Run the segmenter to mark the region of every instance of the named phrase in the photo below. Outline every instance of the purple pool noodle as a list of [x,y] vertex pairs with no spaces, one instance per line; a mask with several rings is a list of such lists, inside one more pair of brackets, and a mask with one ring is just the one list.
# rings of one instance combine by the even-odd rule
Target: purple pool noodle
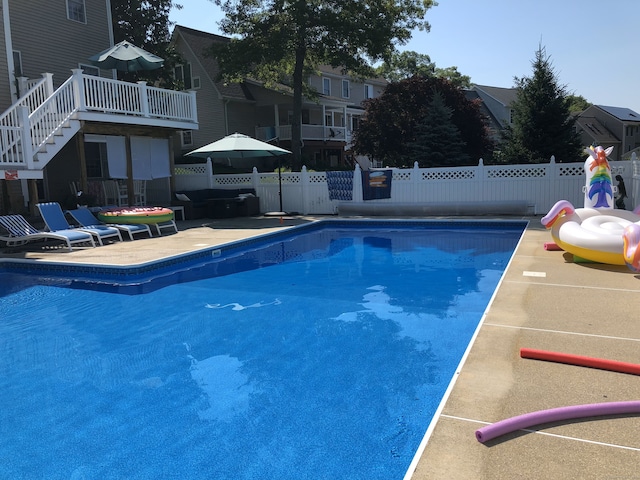
[[640,401],[625,401],[623,402],[612,402],[571,406],[557,408],[529,413],[503,420],[479,429],[475,432],[477,440],[482,443],[486,442],[500,436],[517,430],[526,428],[540,424],[584,417],[623,414],[640,413]]

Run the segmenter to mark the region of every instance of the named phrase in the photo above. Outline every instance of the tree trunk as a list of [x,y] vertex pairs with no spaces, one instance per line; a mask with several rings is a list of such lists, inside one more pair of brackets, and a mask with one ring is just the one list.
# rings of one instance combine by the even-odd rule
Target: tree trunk
[[301,158],[302,142],[301,134],[302,114],[302,98],[303,70],[306,53],[306,48],[300,45],[296,50],[295,64],[293,78],[293,115],[291,128],[292,138],[291,150],[293,155],[292,166],[292,171],[300,171],[302,164]]

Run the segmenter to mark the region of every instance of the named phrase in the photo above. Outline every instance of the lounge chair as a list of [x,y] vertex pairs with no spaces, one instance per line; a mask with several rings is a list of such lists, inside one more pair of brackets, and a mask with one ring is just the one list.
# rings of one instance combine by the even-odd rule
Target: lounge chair
[[163,230],[161,229],[170,229],[177,233],[178,231],[177,224],[176,226],[175,220],[169,220],[169,221],[156,224],[150,224],[154,226],[155,226],[156,229],[158,233],[158,235],[162,235],[161,231]]
[[[36,205],[49,231],[54,232],[62,230],[69,230],[73,229],[66,219],[65,215],[60,206],[57,202],[50,202],[46,203],[40,203]],[[98,241],[99,245],[103,245],[103,240],[109,238],[116,237],[122,242],[122,236],[117,228],[104,225],[104,226],[81,227],[76,229],[89,233]]]
[[149,225],[143,224],[106,224],[97,219],[89,209],[84,208],[67,211],[82,228],[91,228],[108,226],[116,228],[122,232],[127,233],[129,236],[130,240],[134,240],[134,235],[138,233],[147,233],[151,238],[152,234]]
[[5,216],[0,216],[0,225],[8,232],[8,236],[0,235],[0,240],[4,241],[9,247],[22,245],[32,241],[51,239],[62,241],[66,244],[70,251],[72,251],[72,245],[84,243],[88,243],[95,248],[95,243],[91,234],[78,230],[73,229],[69,230],[60,230],[56,232],[43,232],[34,227],[21,215],[9,215]]

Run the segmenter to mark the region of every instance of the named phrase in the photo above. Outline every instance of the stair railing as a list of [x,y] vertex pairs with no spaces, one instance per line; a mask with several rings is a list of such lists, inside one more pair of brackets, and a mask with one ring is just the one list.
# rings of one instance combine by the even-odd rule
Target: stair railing
[[12,106],[0,116],[0,165],[4,165],[9,167],[27,164],[33,160],[27,156],[23,144],[23,137],[25,122],[28,115],[36,109],[53,91],[52,74],[46,73],[43,78],[36,82],[28,92],[17,100]]
[[29,115],[31,146],[33,152],[36,153],[42,149],[58,131],[62,129],[72,116],[78,109],[76,98],[74,91],[74,79],[70,76],[57,90]]

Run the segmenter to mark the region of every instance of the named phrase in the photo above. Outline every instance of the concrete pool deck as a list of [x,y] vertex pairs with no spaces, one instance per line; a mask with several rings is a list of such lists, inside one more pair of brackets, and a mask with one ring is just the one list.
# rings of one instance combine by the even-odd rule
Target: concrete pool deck
[[[623,267],[605,265],[572,263],[565,252],[544,250],[543,244],[552,240],[536,218],[527,218],[530,223],[496,294],[417,465],[412,479],[566,479],[640,479],[640,415],[599,417],[552,423],[505,435],[485,444],[476,441],[475,430],[488,424],[514,416],[550,408],[593,403],[640,400],[640,376],[521,358],[520,348],[541,349],[640,364],[640,276]],[[316,220],[311,217],[258,217],[184,222],[178,222],[179,233],[68,252],[64,250],[42,250],[36,245],[14,251],[3,249],[0,258],[15,258],[39,261],[118,265],[139,264],[266,233]]]

